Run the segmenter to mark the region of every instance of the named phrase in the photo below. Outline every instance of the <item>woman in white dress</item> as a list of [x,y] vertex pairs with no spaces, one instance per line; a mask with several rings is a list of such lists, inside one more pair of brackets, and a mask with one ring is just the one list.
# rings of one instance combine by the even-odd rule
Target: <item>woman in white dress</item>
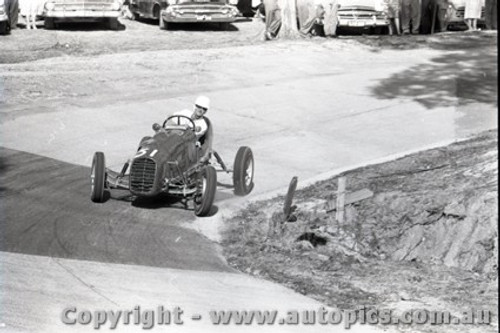
[[480,18],[481,14],[481,0],[466,0],[465,3],[465,7],[464,20],[468,27],[468,30],[473,31],[477,31],[477,20]]

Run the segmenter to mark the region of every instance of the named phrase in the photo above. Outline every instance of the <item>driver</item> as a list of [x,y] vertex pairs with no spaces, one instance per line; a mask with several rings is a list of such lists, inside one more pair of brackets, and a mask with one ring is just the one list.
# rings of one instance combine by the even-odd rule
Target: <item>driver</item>
[[[185,116],[192,119],[195,125],[195,133],[198,139],[204,135],[208,129],[208,125],[205,119],[204,115],[208,110],[210,106],[210,99],[205,96],[199,96],[195,101],[193,111],[186,109],[182,110],[178,112],[174,113],[174,115],[180,115]],[[188,125],[189,121],[187,119],[179,118],[179,122],[184,125]]]

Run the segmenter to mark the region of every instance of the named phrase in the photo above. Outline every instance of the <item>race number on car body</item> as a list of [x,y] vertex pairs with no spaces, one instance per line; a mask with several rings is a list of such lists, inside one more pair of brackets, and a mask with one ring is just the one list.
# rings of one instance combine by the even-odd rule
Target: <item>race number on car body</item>
[[[138,151],[134,157],[134,158],[138,158],[143,156],[147,154],[148,150],[148,148],[143,148]],[[158,151],[159,150],[155,149],[149,154],[150,157],[154,157]]]

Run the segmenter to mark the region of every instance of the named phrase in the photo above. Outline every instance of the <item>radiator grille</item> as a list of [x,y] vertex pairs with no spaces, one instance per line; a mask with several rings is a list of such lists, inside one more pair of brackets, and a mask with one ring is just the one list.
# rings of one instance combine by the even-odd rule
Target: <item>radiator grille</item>
[[155,179],[156,169],[156,162],[149,158],[139,158],[134,160],[131,167],[130,176],[130,190],[133,192],[143,194],[147,194],[153,191]]

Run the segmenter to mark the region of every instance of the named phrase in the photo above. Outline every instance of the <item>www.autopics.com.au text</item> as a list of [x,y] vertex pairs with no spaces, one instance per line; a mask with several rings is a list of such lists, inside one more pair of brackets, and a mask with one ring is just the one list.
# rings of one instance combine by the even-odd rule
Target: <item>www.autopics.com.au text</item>
[[[453,315],[448,311],[432,311],[421,309],[405,311],[396,315],[392,309],[377,309],[361,307],[355,310],[344,310],[321,307],[317,310],[292,310],[286,311],[284,316],[279,316],[279,310],[226,310],[220,311],[212,310],[208,312],[210,323],[214,325],[300,325],[336,325],[343,324],[346,329],[355,324],[383,325],[414,324],[450,325],[467,324],[488,325],[491,321],[491,311],[471,309],[463,312],[460,317]],[[184,325],[184,310],[178,306],[168,310],[163,306],[159,306],[155,309],[142,310],[140,306],[136,306],[131,310],[97,310],[91,311],[86,309],[80,310],[73,306],[65,308],[61,314],[61,319],[64,324],[71,325],[91,325],[96,329],[109,324],[109,329],[115,329],[119,324],[128,325],[139,325],[146,330],[158,325]],[[202,314],[192,314],[188,318],[193,321],[202,321]]]

